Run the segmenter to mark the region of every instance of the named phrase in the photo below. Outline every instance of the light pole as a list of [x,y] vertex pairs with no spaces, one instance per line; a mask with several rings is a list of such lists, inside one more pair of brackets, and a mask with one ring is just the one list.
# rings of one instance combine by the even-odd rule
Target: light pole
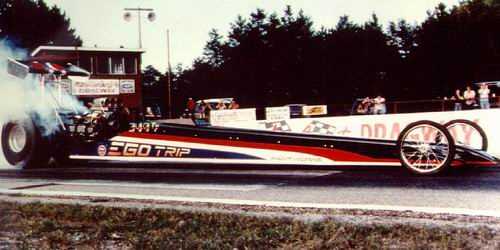
[[167,85],[168,105],[168,118],[171,119],[172,117],[172,102],[171,78],[171,72],[170,53],[170,33],[168,29],[167,30],[166,36],[167,46]]
[[132,17],[131,12],[132,11],[136,11],[137,13],[138,26],[139,42],[139,48],[142,48],[142,42],[141,13],[144,12],[148,12],[147,17],[150,22],[154,21],[156,17],[155,13],[154,13],[152,8],[143,8],[137,7],[139,8],[124,8],[125,12],[123,18],[124,16],[125,21],[130,21],[131,17]]

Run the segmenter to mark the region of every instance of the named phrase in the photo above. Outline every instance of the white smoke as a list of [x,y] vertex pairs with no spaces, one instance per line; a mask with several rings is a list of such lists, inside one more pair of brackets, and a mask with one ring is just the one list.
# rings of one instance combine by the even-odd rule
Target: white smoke
[[[63,109],[74,110],[82,113],[87,111],[85,107],[73,96],[51,85],[46,85],[43,88],[40,82],[40,75],[34,74],[29,74],[24,80],[7,73],[8,58],[19,59],[25,59],[27,55],[26,51],[16,49],[4,40],[0,42],[0,126],[8,121],[25,118],[31,114],[36,114],[37,119],[34,122],[44,131],[44,135],[49,135],[55,133],[60,128],[58,120],[55,115],[55,106]],[[0,159],[4,160],[2,152]]]

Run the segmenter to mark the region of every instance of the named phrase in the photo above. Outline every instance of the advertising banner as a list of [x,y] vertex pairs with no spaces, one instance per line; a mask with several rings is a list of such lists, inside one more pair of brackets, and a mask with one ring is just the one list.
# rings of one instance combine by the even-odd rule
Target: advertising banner
[[252,108],[250,109],[240,109],[218,110],[212,110],[210,113],[210,124],[214,126],[221,126],[227,123],[232,121],[237,122],[255,122],[256,120],[256,109]]
[[265,108],[266,116],[266,120],[283,120],[290,119],[290,109],[288,106],[284,106],[282,107],[267,107]]
[[[62,80],[58,83],[62,91],[64,91],[66,93],[71,94],[71,81],[67,79],[64,79]],[[58,87],[57,85],[56,87]]]
[[305,116],[309,116],[326,115],[327,113],[327,106],[325,105],[310,105],[306,106],[303,106],[302,109],[302,114]]
[[[459,119],[464,119],[472,121],[478,124],[486,133],[489,145],[488,152],[500,158],[500,129],[498,129],[498,117],[500,117],[500,109],[490,109],[488,110],[475,110],[443,112],[429,112],[400,114],[344,116],[315,118],[305,118],[289,119],[273,121],[266,120],[249,122],[227,122],[222,125],[229,127],[264,130],[288,132],[301,133],[309,133],[336,136],[340,136],[378,139],[397,140],[400,132],[410,123],[421,120],[431,120],[443,124],[452,120]],[[450,131],[456,140],[467,144],[476,145],[481,138],[474,130],[467,126],[459,126]]]
[[120,80],[120,87],[119,85],[120,90],[120,94],[131,94],[135,93],[135,80],[131,79],[122,79],[124,80]]
[[115,79],[91,79],[84,81],[72,81],[72,94],[79,96],[90,96],[111,95],[118,95],[120,92],[119,84],[119,80]]

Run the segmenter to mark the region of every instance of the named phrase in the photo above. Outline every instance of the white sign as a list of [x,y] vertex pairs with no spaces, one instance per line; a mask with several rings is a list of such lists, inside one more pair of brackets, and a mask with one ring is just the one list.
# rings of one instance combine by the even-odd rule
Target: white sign
[[82,96],[89,95],[93,96],[106,95],[117,95],[120,93],[119,84],[119,80],[115,79],[91,79],[84,81],[76,81],[72,82],[72,95]]
[[62,80],[58,83],[62,90],[66,92],[65,93],[71,94],[71,81],[67,79],[64,79]]
[[135,80],[131,79],[123,79],[125,80],[120,80],[120,94],[131,94],[135,93]]
[[266,107],[265,112],[266,110],[266,120],[283,120],[290,119],[290,109],[288,106],[284,106],[282,107]]
[[[334,136],[339,136],[380,139],[397,140],[399,134],[409,123],[421,120],[431,120],[442,124],[455,119],[464,119],[472,121],[478,124],[486,133],[488,140],[488,153],[500,158],[500,130],[498,127],[498,117],[500,117],[500,109],[484,110],[455,111],[447,112],[429,112],[401,114],[373,115],[359,115],[316,118],[303,118],[274,121],[232,122],[228,122],[222,125],[229,127],[299,133],[310,133]],[[476,145],[475,141],[480,139],[476,132],[469,128],[460,126],[451,132],[454,137],[458,136],[460,141]]]
[[210,113],[210,124],[214,126],[220,126],[225,124],[229,122],[243,122],[256,121],[256,109],[252,108],[253,109],[239,109],[217,110],[212,110]]

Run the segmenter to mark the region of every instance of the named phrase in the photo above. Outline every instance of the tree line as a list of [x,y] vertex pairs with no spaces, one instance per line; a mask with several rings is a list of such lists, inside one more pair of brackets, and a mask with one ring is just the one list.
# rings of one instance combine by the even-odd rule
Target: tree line
[[260,107],[297,103],[319,104],[350,103],[356,98],[381,94],[391,100],[402,100],[423,99],[451,96],[455,88],[463,88],[472,82],[486,80],[500,80],[500,0],[468,0],[450,8],[441,3],[429,12],[426,19],[421,24],[413,24],[403,20],[391,22],[385,30],[374,13],[364,24],[353,23],[347,15],[341,17],[335,27],[314,29],[312,19],[301,10],[295,13],[289,5],[281,15],[266,12],[262,9],[257,9],[246,18],[238,16],[225,37],[215,29],[210,31],[203,54],[189,67],[177,67],[173,80],[175,110],[181,110],[187,98],[235,97],[245,105]]
[[[355,98],[380,94],[392,100],[428,99],[452,95],[454,90],[476,81],[491,80],[500,80],[500,0],[466,0],[450,8],[441,3],[428,12],[427,18],[421,23],[415,24],[402,20],[394,21],[383,27],[375,14],[362,24],[352,22],[348,16],[342,16],[334,27],[314,28],[312,19],[301,10],[295,11],[289,6],[279,14],[257,9],[247,17],[239,16],[232,22],[229,32],[223,36],[218,30],[211,30],[203,54],[187,67],[177,66],[172,75],[173,111],[182,112],[187,98],[235,97],[242,105],[259,107],[297,103],[320,104],[351,103]],[[0,4],[0,40],[6,40],[18,47],[32,50],[41,44],[80,46],[82,41],[71,27],[70,20],[57,6],[49,7],[41,0],[2,0]],[[161,104],[166,109],[166,81],[165,74],[148,65],[143,72],[145,105]]]

